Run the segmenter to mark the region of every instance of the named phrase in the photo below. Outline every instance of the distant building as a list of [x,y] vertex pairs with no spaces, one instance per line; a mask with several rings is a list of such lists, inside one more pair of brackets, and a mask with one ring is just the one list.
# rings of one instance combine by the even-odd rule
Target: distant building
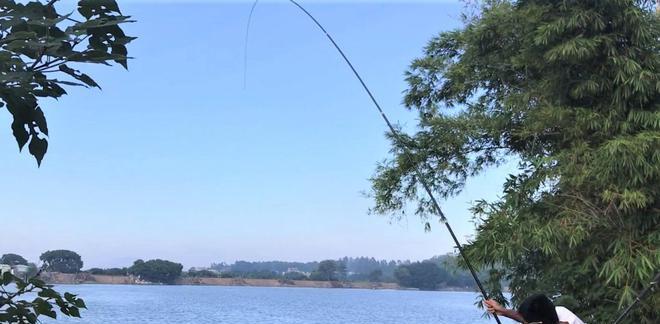
[[11,266],[7,264],[0,264],[0,275],[4,274],[6,272],[11,272],[12,270]]
[[312,273],[302,271],[297,268],[293,267],[292,268],[288,268],[283,274],[294,273],[300,273],[306,276],[308,276]]
[[24,278],[26,276],[29,271],[30,267],[26,265],[14,265],[11,270],[12,274],[20,278]]

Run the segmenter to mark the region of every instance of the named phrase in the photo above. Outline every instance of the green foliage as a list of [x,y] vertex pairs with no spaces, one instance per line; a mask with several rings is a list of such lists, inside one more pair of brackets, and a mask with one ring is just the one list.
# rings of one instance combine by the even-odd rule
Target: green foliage
[[[440,284],[446,286],[459,288],[476,290],[477,288],[476,282],[469,271],[461,266],[460,262],[462,259],[459,255],[447,254],[448,255],[438,256],[431,258],[426,261],[435,263],[437,265],[447,273],[446,281]],[[488,271],[481,271],[477,273],[478,278],[483,281],[488,277]]]
[[380,270],[373,270],[369,275],[369,281],[372,282],[378,282],[382,281],[383,272]]
[[[311,280],[326,281],[336,281],[340,279],[342,269],[339,268],[341,263],[334,260],[322,260],[319,264],[317,269],[311,273],[310,278]],[[343,269],[345,272],[345,265]]]
[[[211,265],[211,269],[217,271],[221,277],[232,278],[274,279],[295,280],[307,280],[363,282],[367,281],[376,282],[396,282],[394,272],[397,267],[410,264],[410,261],[378,260],[368,257],[344,257],[337,260],[328,260],[320,267],[320,262],[313,261],[309,262],[262,261],[258,262],[237,261],[233,264],[220,263]],[[440,285],[444,287],[450,287],[466,289],[471,289],[475,287],[474,281],[468,271],[459,267],[457,263],[457,256],[450,254],[433,257],[424,261],[433,262],[449,275]],[[202,276],[199,271],[188,271],[188,276]],[[335,269],[332,271],[333,263],[327,261],[333,261]]]
[[[295,270],[303,272],[311,272],[317,269],[319,262],[315,261],[307,262],[266,261],[258,261],[254,262],[246,261],[237,261],[232,264],[220,263],[211,265],[211,268],[220,272],[231,272],[236,275],[243,277],[247,277],[249,273],[261,271],[273,271],[279,273],[284,273],[290,270]],[[393,279],[393,270],[403,261],[397,261],[377,260],[372,257],[344,257],[335,261],[342,262],[346,265],[347,272],[352,273],[346,277],[350,280],[367,280],[368,275],[371,271],[379,269],[383,271],[385,279]]]
[[100,87],[91,77],[73,68],[71,64],[89,63],[110,65],[113,61],[127,68],[127,44],[136,38],[126,36],[119,25],[132,21],[127,16],[123,16],[115,0],[82,0],[78,2],[78,16],[73,13],[61,14],[56,11],[57,0],[52,0],[45,3],[34,1],[23,3],[10,0],[0,0],[0,107],[5,106],[14,119],[11,127],[20,151],[27,145],[30,153],[40,165],[48,147],[47,137],[49,132],[45,116],[39,102],[40,98],[58,98],[66,94],[64,86]]
[[184,274],[189,277],[202,278],[215,278],[219,277],[220,274],[214,271],[206,270],[193,270],[191,269]]
[[51,285],[47,285],[41,280],[35,277],[25,281],[6,272],[0,278],[0,323],[39,323],[38,317],[43,315],[52,318],[56,318],[59,313],[66,316],[76,317],[80,317],[80,309],[85,309],[86,305],[82,299],[73,294],[65,293],[62,295],[54,290]]
[[400,266],[395,270],[394,275],[399,285],[406,287],[417,288],[423,290],[432,290],[437,289],[442,282],[446,282],[449,276],[447,272],[436,264],[431,262],[416,262],[414,263]]
[[29,263],[26,259],[19,255],[11,253],[7,253],[9,254],[3,254],[1,258],[0,259],[0,264],[15,265],[26,265]]
[[216,264],[212,264],[210,268],[220,271],[229,271],[237,273],[246,273],[265,270],[268,271],[274,271],[280,273],[287,271],[290,268],[295,268],[301,271],[310,272],[318,267],[318,262],[296,262],[274,261],[260,261],[252,262],[239,260],[230,265],[224,263]]
[[172,284],[175,280],[181,276],[183,267],[181,264],[159,259],[149,260],[150,261],[136,260],[134,263],[127,271],[131,274],[137,276],[141,279],[150,282],[157,283]]
[[[423,58],[415,59],[406,77],[409,85],[404,104],[419,112],[419,132],[406,140],[413,149],[409,155],[402,153],[401,143],[393,143],[395,157],[379,166],[373,179],[374,212],[400,217],[410,202],[415,202],[417,214],[425,218],[431,215],[429,200],[420,191],[414,168],[418,167],[439,196],[448,197],[459,193],[469,178],[507,159],[519,160],[521,170],[507,179],[499,200],[491,202],[479,201],[472,208],[478,225],[476,238],[466,247],[470,257],[480,268],[490,270],[492,293],[502,298],[498,283],[502,279],[509,281],[514,305],[534,291],[576,300],[575,311],[588,322],[601,323],[611,320],[651,278],[660,265],[660,25],[648,1],[616,0],[587,1],[525,0],[521,1],[486,1],[479,15],[466,20],[461,29],[443,33],[429,42]],[[659,297],[656,293],[630,315],[630,323],[652,323],[658,316]]]
[[288,272],[283,275],[282,278],[286,280],[307,280],[309,279],[308,276],[303,273],[294,271],[290,272]]
[[43,266],[46,271],[60,272],[65,273],[79,273],[83,266],[83,262],[80,255],[75,252],[68,250],[54,250],[45,252],[40,256],[40,260],[43,262]]
[[342,261],[338,261],[337,263],[336,261],[336,271],[337,279],[340,280],[344,281],[347,279],[347,275],[348,271],[347,272],[347,267],[346,263]]
[[88,270],[84,271],[91,274],[95,275],[99,275],[120,276],[124,276],[128,275],[128,268],[123,267],[125,268],[110,268],[106,269],[96,268],[92,268]]

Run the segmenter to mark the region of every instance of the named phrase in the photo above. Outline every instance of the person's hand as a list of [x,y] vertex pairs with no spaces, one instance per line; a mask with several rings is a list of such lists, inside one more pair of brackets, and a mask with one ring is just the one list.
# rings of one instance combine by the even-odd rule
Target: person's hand
[[485,306],[487,311],[492,314],[499,315],[501,315],[507,310],[496,301],[492,299],[489,299],[483,302]]

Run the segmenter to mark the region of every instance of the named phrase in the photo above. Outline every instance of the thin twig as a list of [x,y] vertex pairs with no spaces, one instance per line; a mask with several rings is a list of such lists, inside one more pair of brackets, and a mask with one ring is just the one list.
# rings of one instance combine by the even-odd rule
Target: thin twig
[[84,22],[68,17],[64,19],[66,19],[67,20],[78,23],[82,23]]

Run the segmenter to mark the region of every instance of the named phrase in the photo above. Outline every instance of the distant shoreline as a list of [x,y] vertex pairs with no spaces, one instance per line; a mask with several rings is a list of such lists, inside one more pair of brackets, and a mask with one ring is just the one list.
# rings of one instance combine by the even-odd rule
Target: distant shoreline
[[[184,277],[176,280],[173,285],[198,286],[236,286],[259,287],[324,288],[372,289],[405,290],[416,290],[418,289],[402,287],[395,283],[381,282],[350,282],[328,281],[296,280],[260,279],[232,278],[200,278]],[[95,275],[87,273],[70,274],[58,273],[43,273],[42,276],[45,281],[51,284],[90,284],[113,285],[159,285],[156,284],[141,282],[134,277],[130,276]],[[458,291],[469,292],[474,290],[457,287],[445,287],[435,291]]]

